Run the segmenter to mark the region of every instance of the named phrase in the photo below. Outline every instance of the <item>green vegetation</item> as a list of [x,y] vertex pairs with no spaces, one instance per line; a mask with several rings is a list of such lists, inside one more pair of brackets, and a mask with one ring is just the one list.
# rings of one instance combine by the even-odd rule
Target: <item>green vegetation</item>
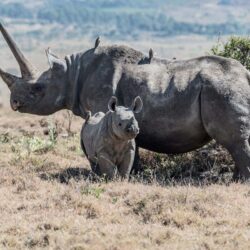
[[100,195],[105,192],[105,189],[99,186],[97,187],[93,187],[88,184],[86,185],[81,189],[81,193],[84,195],[91,195],[95,197],[96,198],[100,198]]
[[250,38],[248,37],[231,37],[226,43],[218,42],[218,44],[214,46],[211,50],[214,55],[216,55],[235,59],[239,61],[249,70],[250,70]]
[[28,156],[32,153],[42,154],[50,150],[55,146],[55,142],[54,142],[49,139],[50,140],[40,138],[40,137],[35,136],[33,137],[22,136],[18,141],[13,143],[12,147],[12,151],[20,155],[18,156],[24,157]]

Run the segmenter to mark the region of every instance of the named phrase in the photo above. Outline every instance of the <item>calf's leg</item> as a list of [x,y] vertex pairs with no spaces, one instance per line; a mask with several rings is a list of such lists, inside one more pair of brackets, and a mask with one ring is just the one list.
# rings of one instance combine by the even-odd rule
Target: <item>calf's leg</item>
[[133,165],[135,155],[135,151],[133,150],[129,150],[125,155],[121,163],[119,164],[118,169],[120,176],[125,179],[128,179]]
[[106,154],[102,154],[98,156],[98,167],[99,165],[98,171],[101,176],[104,176],[108,178],[108,179],[112,179],[116,176],[117,172],[117,167],[112,162]]

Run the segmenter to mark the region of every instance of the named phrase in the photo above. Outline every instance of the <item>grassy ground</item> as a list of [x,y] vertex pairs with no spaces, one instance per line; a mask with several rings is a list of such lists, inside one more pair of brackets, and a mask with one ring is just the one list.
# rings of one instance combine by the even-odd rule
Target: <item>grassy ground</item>
[[3,108],[0,111],[0,219],[0,249],[113,249],[250,249],[250,186],[245,184],[233,183],[230,180],[232,174],[233,162],[225,150],[213,143],[206,147],[194,152],[178,156],[165,156],[144,151],[141,152],[144,171],[138,175],[132,175],[129,183],[116,181],[107,183],[96,178],[91,172],[87,161],[80,150],[79,133],[83,121],[74,118],[70,127],[71,118],[67,112],[61,112],[48,118],[28,115],[22,115]]

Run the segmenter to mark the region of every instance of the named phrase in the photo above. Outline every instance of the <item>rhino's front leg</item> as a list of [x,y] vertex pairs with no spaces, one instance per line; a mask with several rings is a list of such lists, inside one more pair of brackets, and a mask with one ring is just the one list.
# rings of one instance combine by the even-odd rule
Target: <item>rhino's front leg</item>
[[100,175],[105,176],[109,179],[113,179],[116,175],[117,173],[117,169],[116,165],[112,162],[107,154],[103,154],[103,153],[99,155],[98,158],[99,171]]
[[121,163],[118,167],[118,170],[121,177],[125,179],[128,179],[132,168],[135,156],[135,151],[134,149],[130,149],[124,156],[124,157]]
[[132,168],[133,173],[137,174],[138,173],[142,171],[143,169],[140,161],[139,148],[140,147],[136,146],[135,153],[135,154],[134,160]]

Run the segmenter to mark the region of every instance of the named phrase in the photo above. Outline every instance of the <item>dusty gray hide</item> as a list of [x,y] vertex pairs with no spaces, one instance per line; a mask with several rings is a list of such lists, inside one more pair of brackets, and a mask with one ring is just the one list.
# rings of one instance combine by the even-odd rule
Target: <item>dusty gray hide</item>
[[114,177],[117,171],[122,178],[128,178],[133,164],[135,153],[135,138],[139,132],[139,127],[133,113],[139,113],[143,106],[141,98],[139,96],[135,98],[132,104],[129,108],[122,106],[117,106],[117,98],[113,96],[110,100],[108,106],[109,111],[105,114],[103,112],[99,112],[92,116],[86,118],[86,122],[83,126],[81,133],[81,142],[82,148],[89,160],[93,171],[101,176],[105,175],[110,179]]
[[139,147],[162,153],[181,153],[190,151],[200,147],[213,139],[224,146],[231,154],[236,164],[234,178],[250,179],[250,149],[249,145],[250,127],[250,73],[236,60],[215,56],[205,56],[187,60],[168,60],[145,56],[143,53],[125,46],[101,46],[60,59],[48,51],[48,56],[51,68],[44,72],[37,71],[23,55],[2,25],[0,25],[0,29],[20,66],[22,77],[14,76],[0,69],[0,74],[9,87],[11,93],[10,102],[13,109],[21,112],[42,115],[47,115],[62,109],[69,109],[81,117],[86,117],[86,109],[94,113],[107,110],[106,104],[112,95],[116,95],[119,100],[119,105],[128,106],[135,97],[140,95],[144,104],[143,112],[135,116],[140,127],[140,132],[135,141]]

